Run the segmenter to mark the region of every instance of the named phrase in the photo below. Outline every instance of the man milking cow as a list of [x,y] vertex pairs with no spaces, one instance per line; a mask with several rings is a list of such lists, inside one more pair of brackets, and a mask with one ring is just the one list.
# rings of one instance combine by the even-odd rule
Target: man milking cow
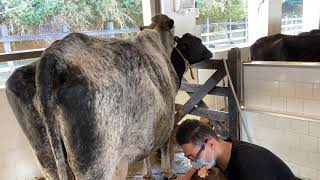
[[185,155],[191,162],[192,167],[183,177],[179,178],[183,180],[203,178],[210,180],[212,179],[247,180],[291,180],[295,179],[294,175],[283,161],[267,149],[253,144],[231,139],[224,140],[218,137],[211,127],[197,120],[186,120],[178,127],[176,135],[176,141],[181,147]]

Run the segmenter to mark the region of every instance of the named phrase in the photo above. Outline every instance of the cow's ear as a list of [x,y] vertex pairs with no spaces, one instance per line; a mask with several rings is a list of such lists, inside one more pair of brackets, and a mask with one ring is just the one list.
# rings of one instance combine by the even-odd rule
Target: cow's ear
[[148,27],[146,26],[141,26],[138,28],[142,31],[146,28]]
[[180,43],[178,42],[182,39],[177,36],[175,36],[174,39],[177,43]]
[[170,29],[172,29],[174,26],[174,20],[170,19],[166,21],[169,28]]

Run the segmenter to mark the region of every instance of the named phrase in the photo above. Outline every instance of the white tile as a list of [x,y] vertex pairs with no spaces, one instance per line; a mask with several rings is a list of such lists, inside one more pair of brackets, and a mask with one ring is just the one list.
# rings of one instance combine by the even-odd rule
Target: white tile
[[252,118],[252,122],[251,122],[253,126],[253,127],[257,128],[261,127],[273,129],[275,128],[275,121],[272,116],[271,116],[264,114],[261,113],[256,115]]
[[281,111],[285,111],[285,98],[283,97],[271,97],[271,109],[278,112]]
[[316,83],[314,84],[313,85],[313,98],[320,99],[320,83]]
[[282,137],[280,136],[281,137],[280,139],[278,135],[278,137],[274,137],[274,140],[279,142],[278,146],[283,146],[291,150],[294,150],[299,151],[300,149],[300,139],[299,134],[288,132],[286,132]]
[[307,178],[312,180],[316,180],[317,176],[317,170],[315,169],[310,168],[302,166],[300,168],[300,176],[303,178]]
[[270,78],[269,79],[270,75],[270,69],[269,69],[265,67],[255,67],[256,72],[255,76],[257,80],[269,80]]
[[252,93],[246,93],[244,99],[245,97],[245,106],[248,107],[255,107],[257,104],[257,95]]
[[303,114],[303,100],[301,99],[291,98],[287,98],[286,101],[286,111],[290,113],[299,114]]
[[307,153],[306,154],[306,158],[303,163],[303,165],[307,166],[308,167],[320,170],[320,153],[316,153],[311,152]]
[[310,136],[304,135],[300,135],[301,151],[306,152],[318,152],[318,139],[319,138]]
[[[299,73],[301,73],[301,69],[297,68],[284,68],[282,73],[281,74],[280,81],[295,82],[299,82],[298,79],[300,78]],[[303,80],[302,82],[304,82]]]
[[287,97],[294,97],[295,95],[295,83],[291,82],[280,82],[280,96]]
[[253,67],[244,66],[244,79],[247,80],[252,80],[256,79],[256,76],[257,72],[255,68]]
[[303,134],[308,134],[309,130],[308,127],[309,129],[308,125],[308,121],[305,121],[293,119],[291,121],[291,131],[296,133]]
[[320,70],[318,69],[309,68],[305,68],[304,70],[304,74],[305,78],[303,82],[307,82],[314,83],[318,82],[319,84],[320,80]]
[[257,100],[256,104],[258,108],[267,109],[271,109],[271,96],[259,95],[255,96],[257,97],[256,102]]
[[285,161],[286,165],[288,166],[295,176],[299,176],[300,172],[300,166],[294,163],[289,162]]
[[304,114],[307,115],[315,116],[320,117],[320,101],[306,100],[304,100]]
[[283,131],[287,131],[291,129],[291,119],[283,117],[278,117],[276,116],[274,117],[275,121],[275,128],[283,130]]
[[261,81],[256,80],[252,80],[248,79],[250,80],[245,80],[244,85],[244,89],[246,93],[255,93],[259,92],[258,87],[259,89],[259,82]]
[[312,98],[312,94],[313,84],[309,83],[296,83],[295,86],[295,97],[298,98],[306,99],[310,99]]
[[256,85],[259,86],[255,88],[257,88],[257,94],[260,94],[270,96],[279,96],[279,81],[261,81]]
[[309,122],[309,135],[313,136],[320,137],[320,122]]
[[307,158],[308,160],[308,153],[303,152],[293,149],[285,149],[284,153],[285,159],[289,161],[300,165],[304,165],[308,163]]

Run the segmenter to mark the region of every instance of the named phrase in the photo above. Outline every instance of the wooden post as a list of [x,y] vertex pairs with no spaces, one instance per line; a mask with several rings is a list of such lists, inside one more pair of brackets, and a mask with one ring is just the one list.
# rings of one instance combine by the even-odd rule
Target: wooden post
[[[238,101],[240,102],[241,86],[241,75],[240,77],[241,69],[241,62],[240,49],[238,48],[232,48],[228,53],[228,66],[231,79],[237,96]],[[240,123],[239,125],[240,120],[239,113],[235,99],[233,94],[231,90],[230,83],[229,86],[228,104],[229,120],[229,134],[231,138],[239,140],[240,136]]]

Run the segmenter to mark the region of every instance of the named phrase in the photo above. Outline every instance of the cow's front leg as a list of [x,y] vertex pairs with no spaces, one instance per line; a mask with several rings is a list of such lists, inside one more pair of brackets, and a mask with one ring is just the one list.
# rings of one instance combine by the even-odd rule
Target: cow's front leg
[[169,179],[176,179],[177,177],[173,172],[171,166],[170,156],[169,149],[170,139],[168,139],[168,140],[161,148],[161,168],[163,176]]
[[152,166],[151,168],[150,154],[148,157],[144,159],[143,170],[143,178],[146,179],[152,179]]

